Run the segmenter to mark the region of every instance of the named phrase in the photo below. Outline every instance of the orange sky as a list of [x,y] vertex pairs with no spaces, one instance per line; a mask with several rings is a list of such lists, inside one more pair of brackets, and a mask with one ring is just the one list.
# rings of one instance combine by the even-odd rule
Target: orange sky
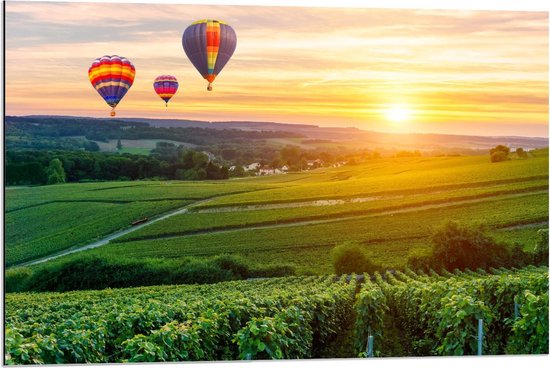
[[[6,115],[50,114],[107,117],[110,110],[90,84],[86,73],[93,60],[103,55],[119,54],[131,60],[137,69],[134,84],[117,108],[117,116],[219,120],[243,120],[308,123],[326,126],[354,126],[367,130],[402,132],[431,132],[492,135],[548,136],[548,12],[395,10],[391,9],[311,8],[252,6],[206,6],[198,5],[7,2],[6,7],[6,76]],[[238,39],[236,53],[215,81],[213,92],[206,92],[206,83],[185,56],[181,43],[182,31],[192,22],[204,18],[222,19],[235,28]],[[162,74],[176,75],[181,88],[166,108],[151,88],[154,78]],[[399,105],[410,113],[402,122],[392,121],[387,113]]]

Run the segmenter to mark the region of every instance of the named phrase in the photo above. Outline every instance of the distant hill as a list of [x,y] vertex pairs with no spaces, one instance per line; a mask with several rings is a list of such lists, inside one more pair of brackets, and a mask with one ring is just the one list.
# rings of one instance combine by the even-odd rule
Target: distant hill
[[[235,139],[241,134],[243,139],[256,138],[253,132],[278,132],[282,138],[289,137],[303,138],[304,143],[308,141],[331,142],[349,147],[397,150],[447,151],[452,149],[485,150],[501,143],[512,148],[521,147],[525,149],[548,147],[548,139],[541,137],[453,135],[449,134],[387,133],[372,131],[367,131],[351,127],[322,127],[315,125],[268,122],[240,121],[220,121],[212,122],[196,120],[176,119],[120,118],[115,119],[75,117],[67,116],[28,116],[37,122],[44,121],[62,121],[67,120],[80,121],[93,128],[94,122],[98,128],[105,124],[110,126],[114,123],[129,126],[142,126],[146,124],[150,127],[144,130],[149,133],[139,135],[141,139],[148,138],[143,135],[150,135],[155,138],[162,138],[169,139],[169,136],[154,134],[154,128],[159,128],[163,131],[167,128],[195,129],[200,128],[212,131],[212,135],[219,137],[226,136]],[[5,123],[12,122],[11,129],[18,126],[17,121],[26,117],[12,117],[8,116]],[[195,130],[193,135],[188,135],[196,141],[191,143],[208,144],[209,139],[198,140]],[[241,130],[243,134],[234,131],[225,133],[218,132],[222,130]],[[269,134],[261,134],[256,136],[260,139],[269,138]],[[185,135],[179,138],[174,140],[185,139]],[[276,133],[272,138],[278,138]]]
[[283,131],[300,135],[312,139],[327,140],[337,142],[352,142],[356,145],[360,144],[370,147],[376,146],[389,148],[429,150],[450,148],[477,149],[487,149],[502,144],[515,148],[533,149],[548,146],[548,139],[543,137],[499,136],[451,135],[452,134],[388,133],[362,130],[354,127],[322,127],[315,125],[268,122],[238,121],[221,121],[211,122],[195,120],[163,119],[129,118],[117,119],[129,122],[147,123],[152,126],[163,127],[198,127],[216,129],[236,129],[246,131]]

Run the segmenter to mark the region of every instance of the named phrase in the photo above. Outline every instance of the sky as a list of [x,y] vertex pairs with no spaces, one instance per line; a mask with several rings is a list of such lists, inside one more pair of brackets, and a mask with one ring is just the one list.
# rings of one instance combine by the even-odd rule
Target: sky
[[[178,118],[211,121],[237,120],[316,124],[321,126],[350,127],[377,131],[490,135],[548,136],[548,12],[333,8],[217,5],[71,3],[8,1],[5,7],[5,115],[32,115],[39,114],[108,117],[110,109],[91,85],[87,72],[94,59],[106,55],[121,55],[132,61],[136,69],[135,83],[116,109],[118,117]],[[207,83],[194,68],[184,53],[181,42],[182,33],[191,22],[206,18],[227,21],[235,30],[238,38],[236,52],[216,79],[212,93],[206,90]],[[167,107],[151,88],[155,77],[170,73],[178,78],[180,88]]]

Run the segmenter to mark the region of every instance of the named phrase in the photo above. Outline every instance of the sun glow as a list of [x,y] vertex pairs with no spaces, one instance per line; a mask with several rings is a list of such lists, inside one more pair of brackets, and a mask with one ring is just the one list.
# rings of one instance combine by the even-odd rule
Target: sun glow
[[411,113],[409,109],[403,106],[398,105],[394,105],[385,111],[386,118],[394,122],[400,123],[404,122],[410,119]]

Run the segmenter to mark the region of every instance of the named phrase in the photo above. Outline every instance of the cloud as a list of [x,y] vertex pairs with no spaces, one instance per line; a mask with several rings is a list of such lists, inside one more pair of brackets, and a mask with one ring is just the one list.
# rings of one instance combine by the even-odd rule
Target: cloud
[[[209,120],[262,120],[368,126],[375,119],[381,120],[380,107],[393,103],[407,103],[415,109],[415,128],[432,130],[434,121],[444,121],[447,127],[462,121],[476,121],[497,132],[501,121],[514,122],[530,122],[544,126],[548,121],[548,14],[543,12],[477,11],[442,11],[379,9],[172,5],[160,4],[50,3],[7,2],[6,7],[6,105],[8,114],[51,113],[102,116],[107,108],[88,81],[87,69],[94,59],[105,54],[118,54],[129,58],[137,68],[136,81],[119,107],[128,116],[191,117]],[[206,17],[224,20],[234,26],[238,35],[238,46],[233,58],[215,81],[213,94],[205,91],[206,84],[185,56],[181,44],[182,32],[192,21]],[[158,74],[174,74],[180,81],[180,90],[174,98],[170,111],[158,108],[160,99],[152,92],[151,82]]]

